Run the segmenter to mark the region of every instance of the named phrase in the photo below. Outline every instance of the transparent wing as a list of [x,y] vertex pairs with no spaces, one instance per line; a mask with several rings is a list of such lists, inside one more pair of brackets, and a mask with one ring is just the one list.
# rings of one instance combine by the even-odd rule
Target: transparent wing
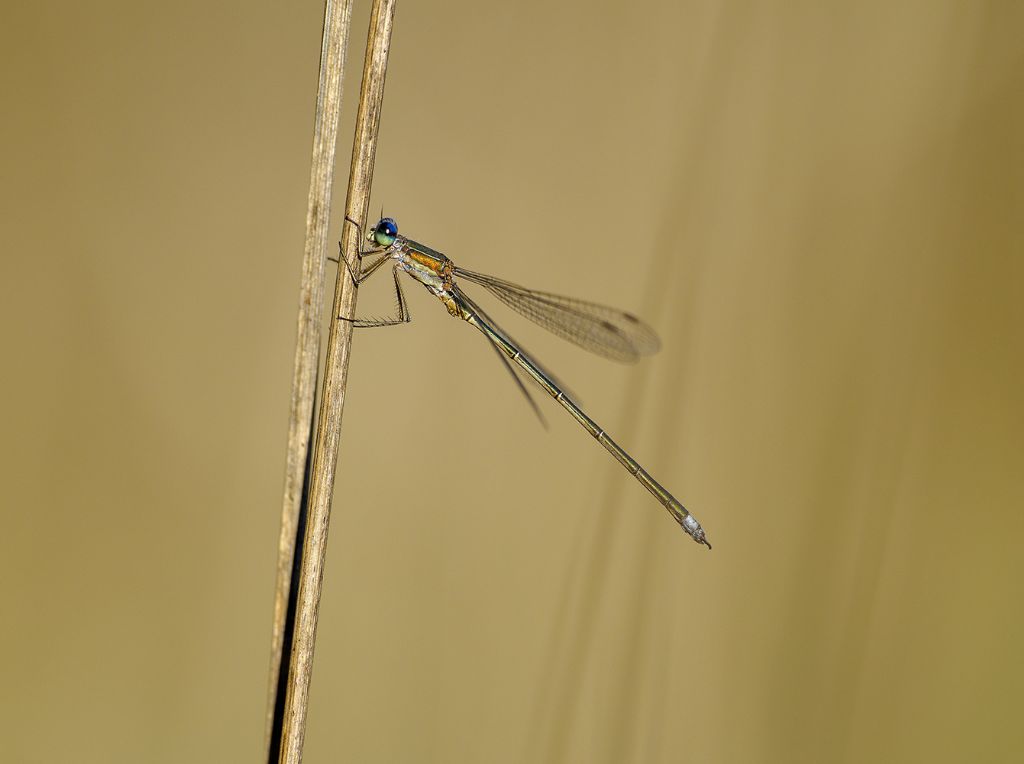
[[590,351],[616,361],[635,362],[642,356],[653,354],[660,348],[660,342],[655,331],[633,315],[611,307],[549,293],[531,290],[504,280],[456,267],[454,274],[483,287],[512,309],[555,334]]

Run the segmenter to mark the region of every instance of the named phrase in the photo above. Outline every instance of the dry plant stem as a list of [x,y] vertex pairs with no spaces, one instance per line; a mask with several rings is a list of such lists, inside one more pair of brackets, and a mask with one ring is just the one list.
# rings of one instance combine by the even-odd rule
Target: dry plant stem
[[312,164],[309,190],[292,391],[290,406],[286,470],[278,555],[265,744],[269,750],[279,683],[298,522],[305,477],[319,360],[320,330],[324,292],[324,268],[328,242],[332,188],[334,176],[337,131],[342,95],[343,71],[350,25],[352,0],[327,0],[326,4],[312,152]]
[[[283,724],[280,762],[295,764],[301,760],[308,706],[308,697],[335,472],[352,336],[352,322],[334,320],[330,329],[323,390],[312,464],[308,505],[308,518],[298,585],[295,629]],[[354,220],[364,220],[367,212],[395,4],[395,0],[373,0],[346,205],[346,216]],[[334,307],[334,316],[355,316],[356,289],[348,268],[343,265],[338,268]],[[346,223],[343,230],[343,249],[356,269],[359,263],[353,255],[361,246],[355,226]]]

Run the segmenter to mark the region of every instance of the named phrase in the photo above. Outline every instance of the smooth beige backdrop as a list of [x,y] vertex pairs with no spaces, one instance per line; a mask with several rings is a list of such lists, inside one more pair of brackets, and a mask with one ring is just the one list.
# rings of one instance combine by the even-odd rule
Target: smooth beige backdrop
[[[306,762],[1014,762],[1024,757],[1022,638],[1024,222],[1024,14],[1016,2],[489,3],[402,1],[398,8],[373,197],[409,233],[475,270],[636,310],[660,330],[663,352],[633,368],[595,359],[496,307],[492,312],[577,391],[595,418],[698,515],[716,547],[709,554],[683,536],[660,507],[558,408],[542,400],[552,426],[545,435],[480,336],[410,284],[411,327],[360,332],[355,341],[312,691]],[[23,4],[6,10],[1,42],[3,456],[1,760],[12,762],[248,762],[261,760],[276,546],[321,21],[321,3],[109,3]],[[340,209],[368,8],[356,6],[334,211]],[[385,277],[362,290],[361,309],[381,314],[392,306]]]

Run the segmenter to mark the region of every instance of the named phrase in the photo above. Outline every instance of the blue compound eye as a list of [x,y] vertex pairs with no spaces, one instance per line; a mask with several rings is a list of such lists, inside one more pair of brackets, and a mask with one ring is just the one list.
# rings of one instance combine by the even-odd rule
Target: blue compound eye
[[374,230],[374,239],[378,245],[385,247],[392,245],[396,240],[398,233],[398,227],[394,220],[390,218],[384,218],[379,221]]

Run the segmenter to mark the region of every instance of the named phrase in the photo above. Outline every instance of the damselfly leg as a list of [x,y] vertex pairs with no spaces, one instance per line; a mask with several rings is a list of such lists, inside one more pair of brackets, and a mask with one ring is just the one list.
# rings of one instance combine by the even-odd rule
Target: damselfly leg
[[[393,276],[396,293],[398,312],[398,316],[393,318],[375,319],[355,319],[342,316],[337,316],[341,320],[350,322],[354,328],[372,328],[390,326],[411,322],[411,317],[401,283],[397,266],[393,270]],[[365,274],[361,274],[362,278],[356,282],[357,285],[368,278],[383,260],[390,259],[388,255],[384,255],[381,260],[376,261]]]
[[[362,319],[339,316],[337,318],[352,324],[354,328],[373,328],[398,325],[411,322],[411,317],[399,276],[397,264],[393,269],[393,277],[397,302],[398,316],[391,318],[384,318]],[[364,270],[362,268],[357,276],[348,258],[344,255],[343,244],[339,241],[339,258],[344,260],[354,284],[357,288],[367,280],[387,262],[393,259],[387,251],[388,247],[384,246],[373,247],[368,250],[357,249],[357,255],[361,264],[364,258],[377,254],[381,255]],[[357,241],[362,241],[362,230],[360,225],[350,218],[346,217],[346,221],[353,224],[357,231]]]

